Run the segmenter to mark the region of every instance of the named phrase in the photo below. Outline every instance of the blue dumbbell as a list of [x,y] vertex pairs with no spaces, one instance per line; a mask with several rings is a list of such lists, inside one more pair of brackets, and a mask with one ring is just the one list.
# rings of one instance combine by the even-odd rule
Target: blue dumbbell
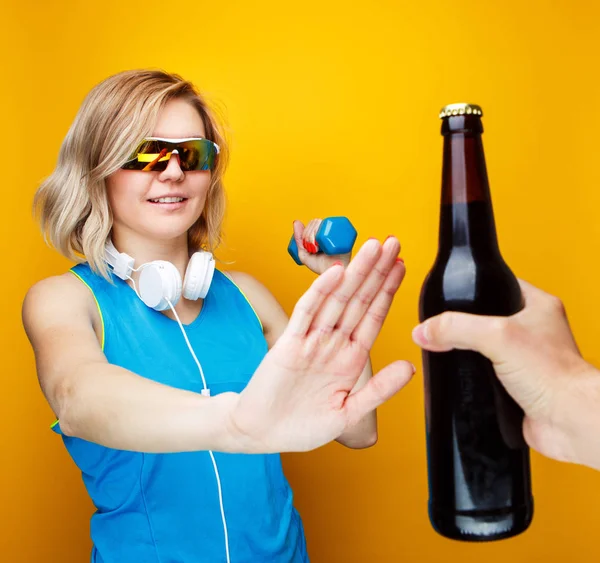
[[[316,234],[315,240],[319,248],[319,252],[323,252],[328,255],[346,254],[351,252],[357,237],[357,232],[347,217],[341,216],[336,217],[330,217],[323,220]],[[291,256],[298,265],[302,265],[298,255],[298,248],[293,234],[288,247],[288,251]]]

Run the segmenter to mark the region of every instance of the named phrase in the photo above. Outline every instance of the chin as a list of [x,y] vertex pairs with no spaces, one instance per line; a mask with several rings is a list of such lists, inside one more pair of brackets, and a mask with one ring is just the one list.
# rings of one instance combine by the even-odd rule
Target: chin
[[155,220],[150,222],[131,227],[128,229],[139,233],[144,237],[150,240],[161,240],[159,241],[175,240],[184,237],[196,221],[191,220]]
[[186,223],[181,225],[165,225],[161,227],[160,225],[152,225],[151,227],[144,230],[149,238],[163,240],[175,240],[185,236],[193,224]]

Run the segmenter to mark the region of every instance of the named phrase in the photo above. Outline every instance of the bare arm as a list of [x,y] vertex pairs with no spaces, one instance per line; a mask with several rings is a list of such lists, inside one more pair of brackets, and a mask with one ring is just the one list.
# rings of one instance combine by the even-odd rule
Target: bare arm
[[[415,371],[408,362],[396,361],[383,368],[359,392],[348,394],[355,386],[401,282],[402,270],[388,259],[394,243],[383,245],[370,241],[363,246],[347,270],[334,265],[316,279],[299,300],[284,332],[262,361],[241,394],[225,393],[210,398],[156,383],[107,362],[94,329],[99,322],[92,297],[87,288],[69,275],[42,281],[29,291],[23,306],[23,323],[34,349],[41,386],[51,406],[60,419],[64,433],[114,448],[153,452],[168,452],[210,449],[224,452],[263,453],[311,450],[334,440],[406,385]],[[362,283],[375,288],[368,296],[361,293]],[[385,279],[383,285],[376,279],[375,271],[381,271]]]
[[252,445],[241,439],[229,422],[229,416],[236,403],[238,394],[228,393],[211,398],[160,384],[108,363],[103,353],[94,327],[99,324],[99,317],[92,294],[71,273],[39,282],[28,293],[23,304],[23,324],[34,350],[40,385],[51,407],[60,420],[61,429],[64,434],[81,438],[113,448],[150,452],[168,452],[212,449],[220,451],[252,451]]

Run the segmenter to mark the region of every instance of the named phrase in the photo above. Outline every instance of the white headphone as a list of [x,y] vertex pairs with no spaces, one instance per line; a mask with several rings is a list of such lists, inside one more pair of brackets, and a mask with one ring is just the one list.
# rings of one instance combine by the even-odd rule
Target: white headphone
[[169,302],[174,308],[182,294],[186,299],[195,300],[206,297],[214,274],[215,262],[211,253],[207,251],[197,251],[190,258],[183,281],[177,268],[170,262],[162,260],[157,260],[143,264],[137,268],[134,268],[134,258],[124,253],[118,252],[114,246],[110,238],[105,245],[105,260],[113,269],[114,274],[124,280],[132,280],[131,273],[140,270],[139,289],[135,291],[146,305],[158,311],[162,311],[170,307]]

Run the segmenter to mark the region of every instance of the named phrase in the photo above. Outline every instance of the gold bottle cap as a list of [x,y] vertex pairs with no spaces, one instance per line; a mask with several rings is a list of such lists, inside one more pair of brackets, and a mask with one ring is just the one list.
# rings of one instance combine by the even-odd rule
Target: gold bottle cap
[[482,116],[483,114],[482,108],[478,105],[465,103],[454,103],[446,106],[442,109],[439,115],[441,119],[446,117],[462,115],[473,115]]

